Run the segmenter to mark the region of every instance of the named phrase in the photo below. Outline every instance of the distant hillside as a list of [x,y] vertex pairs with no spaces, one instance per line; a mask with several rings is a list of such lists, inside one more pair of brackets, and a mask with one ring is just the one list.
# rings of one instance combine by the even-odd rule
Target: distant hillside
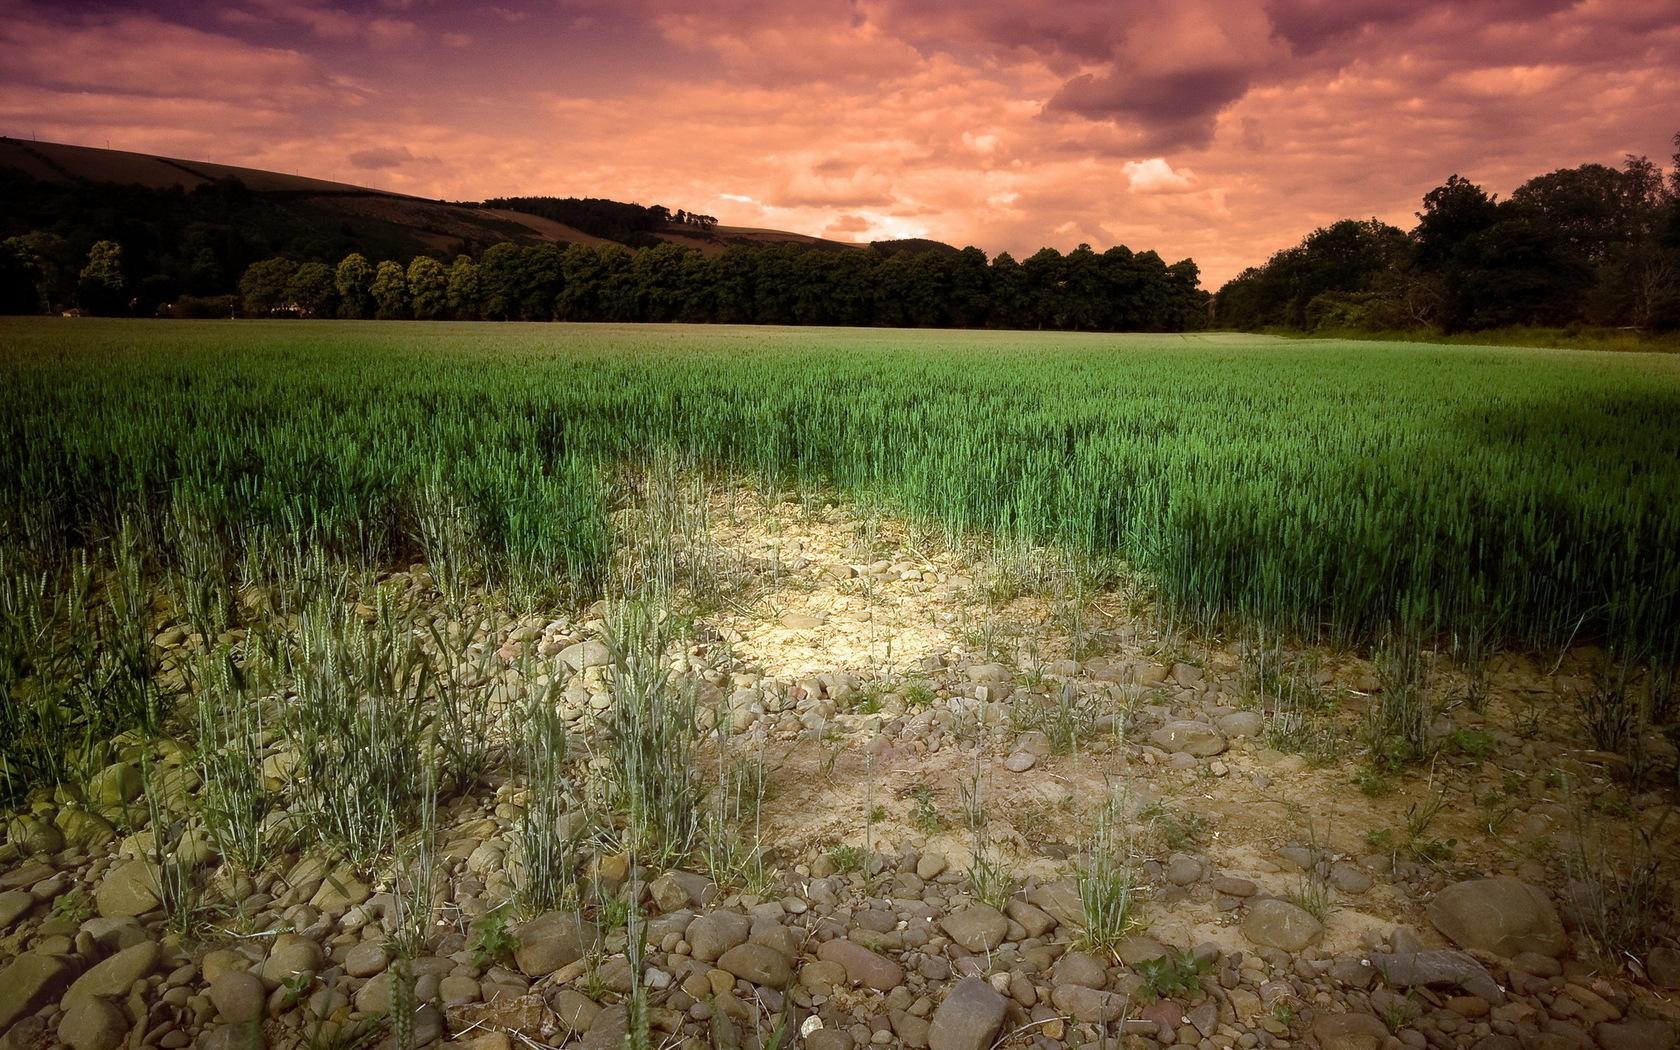
[[356,250],[375,260],[429,254],[446,260],[458,253],[475,254],[498,242],[650,245],[665,241],[714,255],[735,244],[799,243],[843,248],[860,247],[794,233],[677,220],[667,209],[605,200],[540,197],[503,198],[483,203],[443,201],[284,173],[90,147],[0,138],[0,239],[38,231],[61,237],[67,253],[81,258],[96,239],[117,240],[132,259],[146,261],[139,269],[169,278],[174,292],[205,295],[225,292],[250,263],[276,255],[330,261]]

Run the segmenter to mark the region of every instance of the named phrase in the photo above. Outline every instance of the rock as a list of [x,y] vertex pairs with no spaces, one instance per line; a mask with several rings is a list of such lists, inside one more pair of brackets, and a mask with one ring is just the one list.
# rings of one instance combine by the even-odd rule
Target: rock
[[1108,979],[1107,970],[1104,964],[1086,952],[1071,951],[1064,954],[1054,967],[1053,978],[1058,985],[1074,985],[1097,989],[1105,988]]
[[0,1031],[7,1029],[20,1018],[33,1014],[57,998],[69,984],[74,971],[67,961],[57,956],[38,953],[24,953],[16,958],[0,972]]
[[137,799],[145,788],[140,770],[131,762],[119,762],[108,766],[96,773],[87,783],[87,794],[90,803],[96,806],[119,806]]
[[1130,1002],[1127,996],[1093,988],[1070,984],[1057,986],[1052,990],[1051,1002],[1057,1008],[1081,1023],[1107,1024],[1119,1019],[1126,1012]]
[[1242,922],[1242,931],[1247,938],[1256,944],[1292,952],[1299,951],[1320,938],[1324,929],[1321,923],[1302,908],[1281,899],[1262,899],[1249,904]]
[[149,975],[157,966],[161,953],[159,945],[148,940],[120,951],[90,968],[71,984],[61,1003],[68,1012],[75,1012],[87,999],[95,997],[125,998],[135,982]]
[[73,1009],[67,1009],[57,1031],[60,1041],[74,1050],[113,1050],[122,1044],[130,1028],[128,1016],[121,1008],[101,998],[92,998],[78,1002]]
[[0,893],[0,932],[9,930],[16,921],[33,909],[37,902],[32,894],[23,890],[15,890]]
[[80,808],[67,808],[60,811],[55,819],[65,845],[86,849],[107,846],[117,838],[116,828],[109,820],[95,813]]
[[1199,757],[1210,757],[1223,753],[1227,747],[1226,738],[1209,723],[1186,720],[1177,720],[1169,722],[1151,734],[1152,743],[1170,753],[1181,753]]
[[1676,1041],[1676,1031],[1673,1023],[1655,1018],[1630,1018],[1620,1022],[1601,1022],[1594,1027],[1593,1033],[1602,1050],[1672,1050]]
[[1185,886],[1199,881],[1203,873],[1203,866],[1194,858],[1181,854],[1177,854],[1170,858],[1164,870],[1165,879],[1174,885]]
[[260,1021],[263,1017],[268,996],[267,990],[261,979],[251,972],[231,971],[221,974],[209,987],[209,997],[217,1012],[218,1016],[224,1023],[238,1024]]
[[805,1050],[853,1050],[855,1042],[850,1033],[843,1029],[821,1028],[811,1032],[802,1039]]
[[820,960],[839,964],[844,968],[846,979],[853,983],[886,992],[904,983],[904,970],[899,964],[855,942],[842,938],[821,943],[816,952]]
[[1442,934],[1458,946],[1508,958],[1526,950],[1556,958],[1567,947],[1567,938],[1555,908],[1543,892],[1515,878],[1499,877],[1458,882],[1441,890],[1427,908],[1430,921]]
[[1680,949],[1661,946],[1651,950],[1646,961],[1647,976],[1656,988],[1664,990],[1680,990]]
[[917,861],[916,870],[917,876],[925,881],[930,881],[936,878],[948,868],[948,860],[942,854],[930,851],[923,853]]
[[1390,1033],[1383,1021],[1371,1014],[1325,1014],[1318,1017],[1313,1024],[1311,1034],[1321,1050],[1379,1050],[1388,1040]]
[[751,928],[751,922],[745,915],[727,911],[716,911],[696,918],[689,926],[686,935],[691,947],[691,955],[696,959],[707,962],[715,961],[726,951],[747,941]]
[[224,1024],[215,1028],[197,1042],[197,1050],[264,1050],[266,1042],[261,1024],[253,1022],[239,1024]]
[[989,905],[974,903],[944,917],[941,921],[941,926],[954,942],[971,952],[983,952],[993,950],[1006,939],[1008,931],[1008,919],[1001,913]]
[[344,968],[347,975],[354,978],[368,978],[384,971],[390,964],[390,952],[381,944],[374,941],[363,941],[351,947],[344,957]]
[[583,994],[573,989],[563,989],[552,998],[550,1006],[564,1030],[580,1034],[588,1032],[595,1018],[603,1010],[600,1006]]
[[693,904],[704,904],[711,892],[711,880],[702,875],[671,869],[649,883],[649,892],[660,911],[666,913],[674,913]]
[[932,1018],[927,1038],[930,1050],[989,1050],[1006,1014],[1008,1001],[982,979],[972,976],[963,979],[951,987]]
[[566,647],[559,652],[558,659],[575,671],[581,672],[589,668],[604,666],[612,662],[611,652],[605,643],[596,639],[590,639]]
[[1246,898],[1254,896],[1258,891],[1258,886],[1251,880],[1221,875],[1211,880],[1211,886],[1217,893],[1240,898]]
[[774,948],[754,942],[748,942],[734,947],[724,952],[717,960],[718,967],[739,978],[756,985],[778,989],[784,988],[791,982],[793,974],[788,958]]
[[159,907],[159,882],[157,870],[145,861],[136,859],[120,864],[110,870],[101,881],[95,891],[95,905],[99,915],[117,918],[141,916]]
[[313,975],[320,972],[325,961],[324,953],[320,945],[312,939],[295,934],[281,934],[276,939],[258,973],[265,986],[271,990],[301,975]]
[[1010,920],[1015,922],[1025,929],[1029,937],[1042,937],[1057,925],[1056,919],[1047,912],[1022,900],[1013,898],[1006,903],[1005,913]]
[[1033,754],[1023,751],[1017,751],[1009,756],[1005,761],[1004,765],[1007,770],[1018,773],[1029,771],[1036,765],[1037,759]]
[[6,842],[27,854],[40,854],[56,852],[64,846],[63,833],[54,825],[31,815],[26,814],[13,818],[7,825]]
[[545,976],[582,958],[592,946],[600,940],[600,931],[575,912],[550,912],[527,921],[514,929],[513,934],[516,946],[514,950],[515,964],[527,977]]
[[1388,984],[1398,987],[1458,987],[1491,1003],[1504,1003],[1505,994],[1488,972],[1468,954],[1453,950],[1427,950],[1423,951],[1371,955],[1370,960],[1372,967]]
[[1331,867],[1328,877],[1329,884],[1340,892],[1352,895],[1360,895],[1369,891],[1375,883],[1370,876],[1353,865],[1343,862],[1338,862]]
[[1263,717],[1258,711],[1237,711],[1218,717],[1213,723],[1226,738],[1239,738],[1243,737],[1259,739],[1264,723]]
[[1084,928],[1084,912],[1076,884],[1071,880],[1061,880],[1036,887],[1026,895],[1028,902],[1055,918],[1059,924],[1077,929]]

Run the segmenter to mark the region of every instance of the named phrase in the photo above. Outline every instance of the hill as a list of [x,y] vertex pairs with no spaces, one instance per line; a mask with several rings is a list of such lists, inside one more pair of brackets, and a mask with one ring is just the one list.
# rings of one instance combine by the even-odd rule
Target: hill
[[0,193],[9,203],[0,218],[0,238],[42,231],[62,238],[66,253],[82,257],[95,239],[117,240],[128,254],[149,256],[151,271],[171,275],[181,292],[219,294],[253,261],[280,254],[299,259],[335,260],[354,250],[376,259],[478,252],[497,242],[652,245],[665,241],[714,255],[733,245],[795,243],[843,248],[861,247],[785,231],[680,222],[666,208],[592,199],[519,197],[480,202],[450,202],[286,173],[92,147],[0,138]]

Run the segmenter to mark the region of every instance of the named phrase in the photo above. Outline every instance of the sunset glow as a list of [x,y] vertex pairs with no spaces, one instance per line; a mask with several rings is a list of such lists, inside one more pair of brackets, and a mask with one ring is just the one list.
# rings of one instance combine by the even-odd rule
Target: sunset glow
[[1510,0],[1425,4],[1402,0],[1189,0],[1183,3],[863,0],[859,2],[505,0],[499,7],[405,0],[365,4],[245,0],[216,4],[0,4],[0,130],[7,134],[273,169],[454,200],[516,194],[599,196],[702,210],[727,224],[775,227],[848,240],[919,235],[995,251],[1121,243],[1197,260],[1210,287],[1334,218],[1372,214],[1408,228],[1422,193],[1457,170],[1503,195],[1535,172],[1592,161],[1617,164],[1626,152],[1664,156],[1680,105],[1680,9],[1670,0]]

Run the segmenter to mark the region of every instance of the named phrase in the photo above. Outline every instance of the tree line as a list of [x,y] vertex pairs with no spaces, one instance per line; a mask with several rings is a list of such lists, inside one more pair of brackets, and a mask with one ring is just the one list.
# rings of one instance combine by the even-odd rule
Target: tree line
[[[919,327],[988,327],[1118,331],[1177,331],[1204,325],[1208,298],[1192,260],[1167,264],[1153,251],[1135,252],[1121,246],[1099,253],[1084,244],[1065,254],[1046,247],[1020,263],[1006,252],[990,260],[977,248],[841,249],[792,243],[732,246],[715,255],[668,243],[646,247],[501,243],[475,257],[463,253],[446,262],[430,255],[375,262],[354,251],[335,264],[279,256],[256,261],[239,278],[237,296],[197,301],[194,312],[168,307],[175,315],[338,318],[731,323]],[[120,246],[114,242],[98,242],[76,284],[76,302],[91,313],[126,313]]]
[[1658,331],[1680,330],[1680,136],[1675,136],[1674,168],[1667,173],[1645,156],[1628,156],[1620,167],[1592,164],[1560,169],[1527,180],[1504,201],[1456,173],[1424,196],[1415,226],[1408,232],[1377,220],[1344,220],[1322,228],[1226,283],[1215,296],[1215,324],[1225,328],[1336,331],[1430,329],[1456,333],[1508,326],[1606,326]]

